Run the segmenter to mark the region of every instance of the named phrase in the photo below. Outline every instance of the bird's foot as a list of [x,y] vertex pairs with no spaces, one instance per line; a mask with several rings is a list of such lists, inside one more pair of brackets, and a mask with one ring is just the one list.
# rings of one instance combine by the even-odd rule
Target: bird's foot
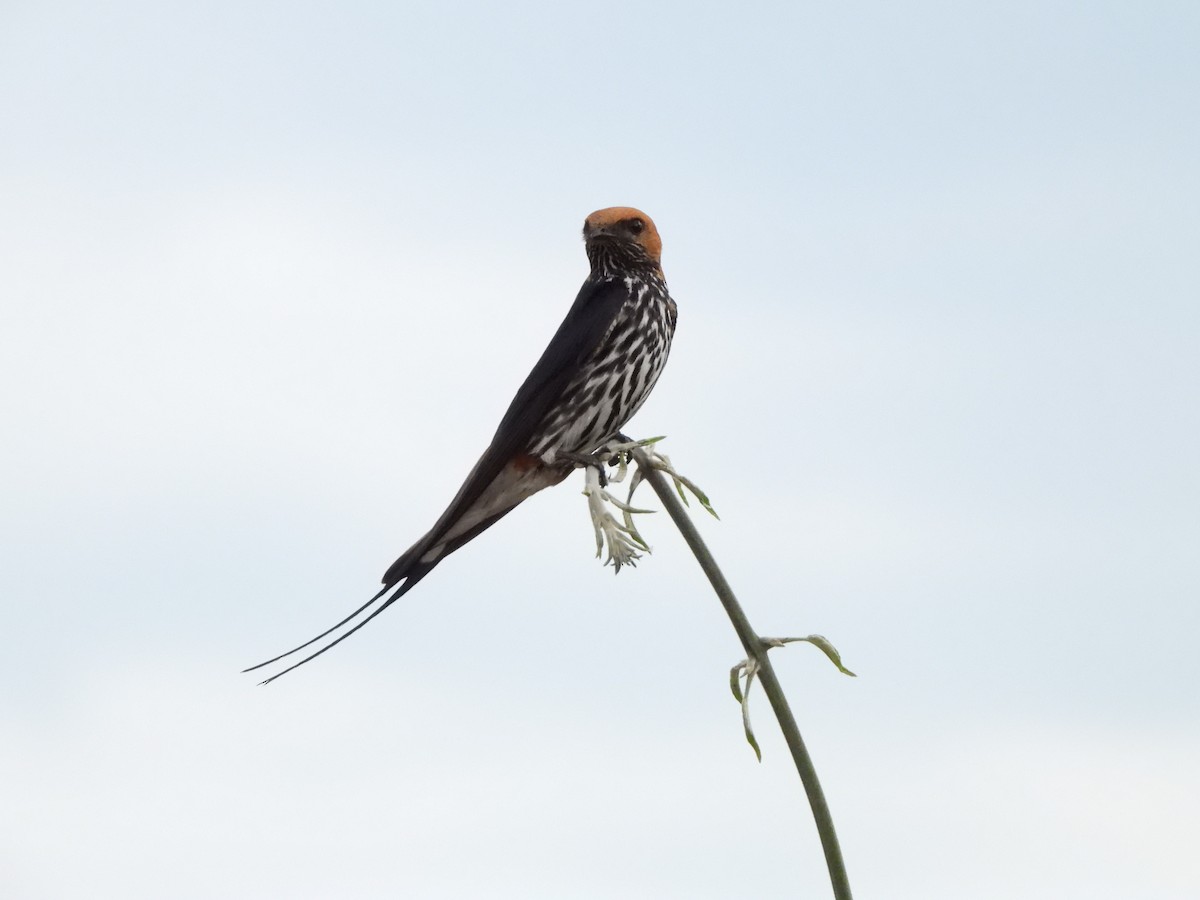
[[[649,446],[663,439],[662,436],[635,441],[619,434],[617,439],[606,443],[590,454],[561,450],[555,451],[554,457],[572,463],[577,467],[597,470],[600,487],[607,487],[609,482],[618,483],[622,482],[627,474],[628,464],[631,458],[630,453],[633,449]],[[605,472],[605,466],[615,467],[617,471],[611,475]]]
[[[585,489],[583,493],[587,497],[589,510],[596,536],[597,558],[599,558],[607,544],[608,554],[605,565],[611,563],[618,573],[622,565],[635,566],[643,551],[650,552],[650,547],[640,534],[633,519],[633,515],[653,512],[649,510],[637,509],[617,499],[605,489],[602,470],[599,465],[589,463],[585,468]],[[622,522],[618,522],[605,505],[610,504],[622,512]]]
[[[598,558],[608,546],[607,564],[612,563],[616,572],[624,565],[635,565],[642,552],[650,552],[650,547],[637,529],[633,516],[653,511],[631,507],[632,495],[643,479],[641,468],[634,471],[627,500],[622,502],[606,490],[610,483],[620,483],[625,480],[634,451],[640,450],[649,467],[664,472],[671,477],[685,505],[688,501],[684,489],[690,492],[711,515],[718,517],[706,494],[692,481],[676,472],[668,457],[653,449],[653,445],[664,439],[660,437],[634,441],[619,433],[615,439],[597,449],[593,454],[578,454],[560,451],[557,455],[585,469],[585,495],[588,499],[589,511],[595,531]],[[622,512],[622,520],[618,521],[605,505],[610,504]],[[605,465],[614,466],[616,471],[606,475]]]
[[573,464],[578,468],[584,468],[590,472],[595,472],[599,480],[599,484],[602,488],[607,486],[609,479],[603,468],[609,461],[598,454],[587,454],[558,450],[555,454],[555,458],[567,461]]
[[597,459],[616,469],[616,471],[608,475],[607,480],[613,483],[623,483],[628,473],[628,467],[632,459],[632,450],[649,447],[665,438],[660,436],[639,440],[633,440],[619,433],[615,439],[601,446],[593,456]]

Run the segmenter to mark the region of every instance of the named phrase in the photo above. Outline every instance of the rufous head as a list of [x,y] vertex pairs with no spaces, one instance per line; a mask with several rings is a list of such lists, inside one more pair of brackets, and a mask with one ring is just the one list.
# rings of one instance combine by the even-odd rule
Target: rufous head
[[644,212],[630,207],[611,207],[594,212],[586,218],[583,228],[583,237],[589,246],[595,242],[627,242],[637,245],[646,259],[656,268],[660,268],[662,243],[654,223]]

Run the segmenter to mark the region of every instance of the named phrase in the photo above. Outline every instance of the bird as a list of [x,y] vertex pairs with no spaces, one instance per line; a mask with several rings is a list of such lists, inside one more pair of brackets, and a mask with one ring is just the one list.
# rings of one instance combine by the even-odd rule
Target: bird
[[652,219],[633,207],[609,207],[589,214],[582,231],[590,272],[557,331],[512,400],[488,446],[436,523],[385,571],[379,592],[343,620],[296,648],[244,670],[250,673],[313,646],[371,609],[361,621],[304,658],[262,682],[267,683],[318,657],[363,627],[420,582],[449,555],[468,543],[533,494],[562,482],[581,462],[615,439],[629,419],[640,409],[661,375],[669,354],[677,319],[677,306],[669,292],[661,265],[662,241]]

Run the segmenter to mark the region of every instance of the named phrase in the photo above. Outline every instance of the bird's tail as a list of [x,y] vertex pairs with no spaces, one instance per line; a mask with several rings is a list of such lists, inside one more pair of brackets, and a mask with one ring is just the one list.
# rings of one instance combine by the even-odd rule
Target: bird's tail
[[[383,577],[383,588],[364,604],[333,626],[297,647],[247,669],[242,672],[255,671],[301,651],[332,635],[370,609],[363,619],[304,658],[261,682],[267,684],[321,655],[355,633],[416,585],[446,557],[484,531],[517,506],[514,502],[448,540],[443,537],[443,531],[436,527],[410,548],[391,565]],[[561,480],[571,469],[566,469],[554,484]]]
[[[242,672],[251,672],[269,665],[307,648],[334,633],[378,603],[377,607],[356,624],[306,657],[264,680],[261,684],[266,684],[321,655],[355,633],[406,593],[428,574],[437,564],[440,559],[430,562],[414,561],[403,573],[391,578],[385,579],[383,588],[369,600],[342,620],[320,634],[300,645],[273,658],[248,668]],[[387,574],[392,575],[397,566],[393,566]],[[404,556],[410,556],[411,551]]]

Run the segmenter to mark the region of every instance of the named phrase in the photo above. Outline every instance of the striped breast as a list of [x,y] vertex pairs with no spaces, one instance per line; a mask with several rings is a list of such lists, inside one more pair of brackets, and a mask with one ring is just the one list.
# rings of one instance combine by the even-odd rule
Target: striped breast
[[549,410],[536,430],[530,453],[540,457],[553,449],[576,453],[591,453],[614,437],[643,404],[665,366],[675,326],[676,308],[661,277],[625,277],[628,297],[605,337],[568,384],[560,401]]

